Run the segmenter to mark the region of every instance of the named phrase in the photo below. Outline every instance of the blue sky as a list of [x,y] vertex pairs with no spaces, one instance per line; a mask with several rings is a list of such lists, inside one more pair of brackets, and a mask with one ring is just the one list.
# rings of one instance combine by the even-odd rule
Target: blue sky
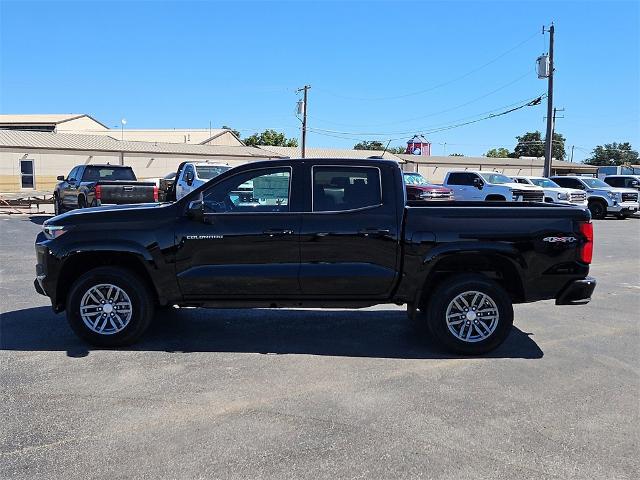
[[[295,116],[296,88],[310,83],[309,127],[317,130],[308,135],[308,146],[351,147],[360,139],[395,139],[391,145],[403,145],[403,137],[477,118],[483,113],[509,108],[546,91],[546,81],[537,79],[534,69],[535,57],[547,50],[548,38],[540,33],[542,24],[556,23],[556,106],[566,109],[556,128],[575,149],[575,160],[582,160],[595,145],[615,141],[631,141],[636,149],[640,146],[639,106],[640,102],[640,2],[390,2],[97,2],[37,2],[0,0],[0,113],[88,113],[112,128],[125,116],[130,128],[204,128],[231,125],[246,135],[269,128],[285,131],[288,136],[299,136],[299,123]],[[434,145],[432,154],[453,153],[480,155],[493,146],[514,147],[516,135],[535,129],[544,131],[545,103],[501,117],[427,135]]]

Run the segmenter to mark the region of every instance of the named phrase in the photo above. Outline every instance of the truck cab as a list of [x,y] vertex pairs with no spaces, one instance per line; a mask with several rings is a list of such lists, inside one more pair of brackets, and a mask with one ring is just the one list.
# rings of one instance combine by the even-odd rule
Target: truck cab
[[186,162],[180,166],[175,183],[176,200],[180,199],[206,182],[231,169],[229,165],[220,163],[198,162]]
[[452,171],[447,174],[443,185],[452,190],[456,200],[471,201],[503,201],[512,202],[523,201],[544,202],[544,190],[536,185],[518,183],[507,176],[497,172],[481,171],[466,171]]

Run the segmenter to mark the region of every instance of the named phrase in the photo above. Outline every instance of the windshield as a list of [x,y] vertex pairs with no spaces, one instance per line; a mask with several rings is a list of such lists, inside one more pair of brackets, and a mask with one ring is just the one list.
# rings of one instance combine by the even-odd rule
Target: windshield
[[610,185],[609,185],[601,180],[596,178],[581,178],[581,180],[591,188],[599,188],[603,187],[610,188]]
[[482,177],[487,183],[494,184],[499,184],[514,183],[514,180],[502,174],[494,173],[479,173]]
[[551,180],[544,178],[533,178],[529,180],[534,184],[534,185],[545,188],[554,188],[559,187],[559,185]]
[[428,182],[421,174],[417,173],[406,173],[405,175],[404,173],[404,178],[405,184],[410,185],[426,185],[430,184]]
[[136,181],[136,178],[131,167],[118,168],[120,167],[98,167],[90,166],[85,169],[83,177],[83,181],[99,181],[103,180],[110,181]]
[[226,166],[212,166],[206,165],[208,166],[196,166],[197,176],[200,179],[204,179],[208,180],[214,178],[223,173],[229,170],[232,167]]

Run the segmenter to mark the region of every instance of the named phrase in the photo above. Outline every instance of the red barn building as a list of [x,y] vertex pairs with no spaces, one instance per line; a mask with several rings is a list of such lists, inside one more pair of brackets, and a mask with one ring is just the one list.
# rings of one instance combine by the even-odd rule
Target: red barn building
[[426,156],[430,156],[431,150],[431,144],[424,136],[420,135],[414,135],[414,137],[407,142],[407,147],[405,153],[408,154]]

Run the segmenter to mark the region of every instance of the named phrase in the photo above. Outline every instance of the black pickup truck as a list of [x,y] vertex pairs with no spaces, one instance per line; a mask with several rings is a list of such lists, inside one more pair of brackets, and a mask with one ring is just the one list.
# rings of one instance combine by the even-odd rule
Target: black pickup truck
[[54,203],[55,213],[59,214],[72,209],[92,207],[111,204],[121,204],[144,203],[158,201],[158,188],[154,182],[139,182],[130,166],[89,164],[77,166],[73,168],[66,178],[62,176],[56,177],[59,182],[54,191]]
[[402,172],[395,162],[380,160],[285,160],[247,163],[224,173],[174,203],[119,206],[74,211],[47,220],[36,240],[37,266],[36,291],[49,297],[56,313],[66,309],[71,328],[86,341],[103,346],[121,346],[137,341],[151,322],[155,308],[171,305],[221,308],[326,307],[358,308],[378,304],[406,304],[410,320],[427,325],[430,333],[449,349],[464,354],[479,354],[495,348],[509,335],[513,320],[513,304],[554,298],[559,305],[588,303],[596,281],[588,276],[594,238],[588,210],[547,204],[466,202],[407,202]]

